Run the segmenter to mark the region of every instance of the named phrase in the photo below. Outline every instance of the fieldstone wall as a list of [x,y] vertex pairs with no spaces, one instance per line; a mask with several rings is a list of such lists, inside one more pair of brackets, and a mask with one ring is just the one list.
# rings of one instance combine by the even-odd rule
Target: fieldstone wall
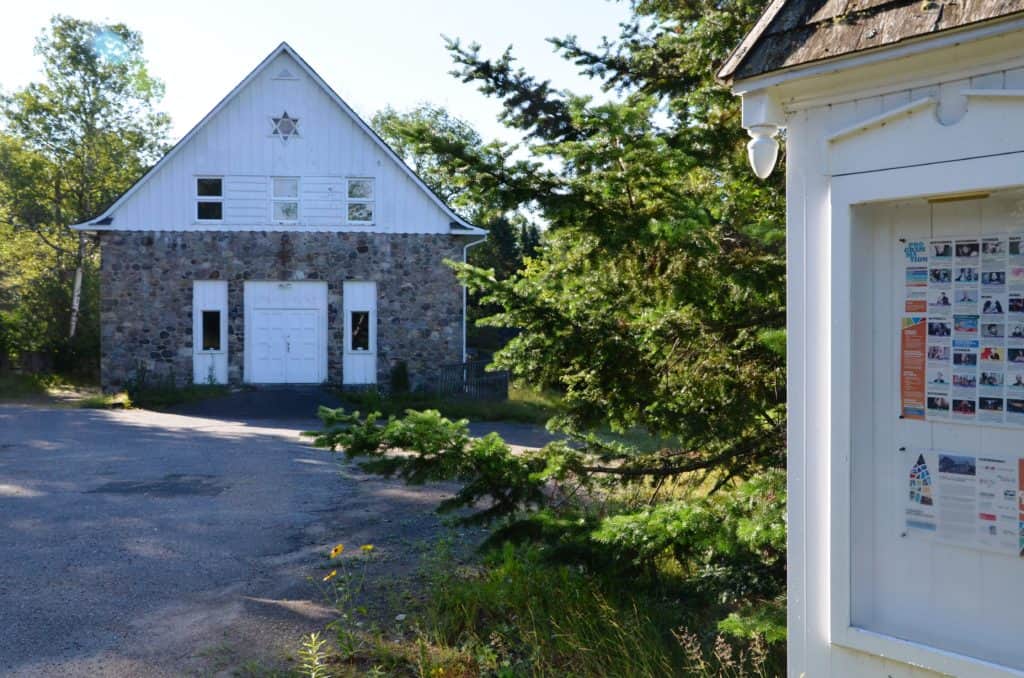
[[328,383],[342,384],[343,319],[342,293],[344,280],[376,280],[378,291],[378,383],[387,386],[393,366],[405,360],[413,387],[428,385],[439,366],[462,361],[462,290],[445,259],[461,260],[465,237],[448,235],[302,232],[233,232],[101,231],[101,371],[104,390],[122,389],[142,365],[149,374],[173,379],[179,385],[192,383],[192,283],[196,280],[228,280],[228,323],[229,383],[243,383],[244,319],[243,294],[245,281],[325,280],[328,285]]

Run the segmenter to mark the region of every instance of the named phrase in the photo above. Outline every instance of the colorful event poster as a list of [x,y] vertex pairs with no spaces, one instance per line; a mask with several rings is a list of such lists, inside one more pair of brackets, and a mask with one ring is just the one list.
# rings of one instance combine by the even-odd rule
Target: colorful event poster
[[[903,249],[905,261],[905,290],[904,313],[923,313],[928,311],[928,257],[925,240],[906,242]],[[950,255],[952,251],[950,243]]]
[[926,318],[921,317],[905,317],[903,321],[901,340],[901,410],[903,418],[925,420],[926,374],[927,326]]
[[[1024,233],[1013,233],[900,241],[904,272],[904,291],[901,318],[901,396],[900,413],[903,418],[989,424],[1019,427],[1024,426]],[[923,366],[921,358],[922,323],[924,335]]]

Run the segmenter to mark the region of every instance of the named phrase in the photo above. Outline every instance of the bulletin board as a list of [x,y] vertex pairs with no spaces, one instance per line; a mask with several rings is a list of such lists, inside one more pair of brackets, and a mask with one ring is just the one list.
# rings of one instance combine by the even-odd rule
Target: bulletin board
[[1024,671],[1024,645],[1019,644],[1019,629],[1024,628],[1024,562],[1020,529],[1024,516],[1019,498],[1024,490],[1024,194],[973,201],[933,204],[925,200],[859,205],[851,212],[855,238],[851,248],[850,451],[849,584],[850,626]]

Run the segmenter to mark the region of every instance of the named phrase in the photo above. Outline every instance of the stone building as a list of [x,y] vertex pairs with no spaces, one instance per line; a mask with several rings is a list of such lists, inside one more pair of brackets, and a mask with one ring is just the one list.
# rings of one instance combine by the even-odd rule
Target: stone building
[[101,249],[101,372],[104,389],[115,390],[143,374],[184,383],[317,384],[362,385],[388,382],[393,369],[404,362],[413,386],[427,384],[440,366],[465,360],[465,295],[446,260],[464,261],[467,248],[486,235],[447,207],[287,44],[282,43],[144,176],[100,216],[72,228],[97,234]]

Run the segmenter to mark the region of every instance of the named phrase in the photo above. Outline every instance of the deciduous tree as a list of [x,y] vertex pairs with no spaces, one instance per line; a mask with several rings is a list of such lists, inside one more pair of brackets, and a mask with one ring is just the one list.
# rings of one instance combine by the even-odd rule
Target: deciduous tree
[[8,227],[32,232],[52,253],[56,276],[61,277],[64,266],[72,266],[70,304],[65,308],[68,338],[73,341],[78,333],[84,276],[95,256],[95,248],[85,233],[72,233],[67,227],[96,216],[139,177],[165,149],[170,119],[155,108],[163,94],[163,85],[148,72],[141,35],[122,24],[103,24],[57,15],[37,41],[35,53],[42,59],[44,78],[2,98],[2,111],[5,129],[0,144],[0,213]]

